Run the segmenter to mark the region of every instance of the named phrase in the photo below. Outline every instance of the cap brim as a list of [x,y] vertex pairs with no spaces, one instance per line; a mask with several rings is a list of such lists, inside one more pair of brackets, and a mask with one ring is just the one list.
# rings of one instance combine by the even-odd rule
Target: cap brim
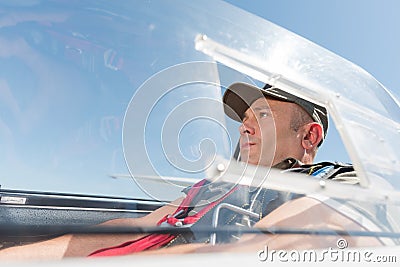
[[249,84],[243,83],[234,83],[229,86],[223,97],[224,109],[225,114],[232,119],[237,121],[241,121],[245,112],[251,105],[256,99],[262,98],[266,96],[288,102],[294,102],[289,99],[283,96],[277,95],[272,92],[262,90],[258,87]]

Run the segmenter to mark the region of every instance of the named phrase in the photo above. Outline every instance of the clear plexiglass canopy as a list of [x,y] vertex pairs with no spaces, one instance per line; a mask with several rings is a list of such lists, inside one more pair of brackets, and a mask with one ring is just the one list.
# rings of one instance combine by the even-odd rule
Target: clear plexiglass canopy
[[[268,83],[327,107],[331,117],[331,130],[336,127],[361,180],[361,185],[366,188],[383,182],[396,190],[400,190],[400,113],[399,104],[384,87],[363,69],[301,37],[267,21],[225,3],[217,1],[78,1],[6,1],[1,3],[0,38],[0,145],[3,153],[0,162],[0,184],[5,188],[143,197],[162,199],[173,199],[186,185],[212,174],[217,165],[233,157],[238,138],[237,124],[224,115],[221,100],[223,92],[231,83],[240,81],[260,85]],[[336,147],[328,139],[324,146]]]

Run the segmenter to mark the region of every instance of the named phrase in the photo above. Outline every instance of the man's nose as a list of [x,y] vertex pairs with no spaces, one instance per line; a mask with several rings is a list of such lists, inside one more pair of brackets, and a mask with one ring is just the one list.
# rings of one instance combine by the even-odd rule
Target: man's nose
[[254,122],[254,118],[245,118],[242,122],[242,123],[239,128],[240,134],[247,134],[254,135],[255,131],[255,126],[254,126],[256,122]]

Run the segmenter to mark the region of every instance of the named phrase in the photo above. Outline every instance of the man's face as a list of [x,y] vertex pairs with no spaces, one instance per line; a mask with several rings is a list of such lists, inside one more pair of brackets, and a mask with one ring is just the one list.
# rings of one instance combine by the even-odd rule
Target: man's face
[[302,150],[300,149],[301,139],[295,131],[290,126],[291,121],[293,114],[292,110],[295,104],[271,99],[259,98],[246,110],[242,124],[239,129],[240,131],[240,143],[241,161],[256,165],[259,164],[265,166],[272,166],[289,157],[299,158],[298,157]]

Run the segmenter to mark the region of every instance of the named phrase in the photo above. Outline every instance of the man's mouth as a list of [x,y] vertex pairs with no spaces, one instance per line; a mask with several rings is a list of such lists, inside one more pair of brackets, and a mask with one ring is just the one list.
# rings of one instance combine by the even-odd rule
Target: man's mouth
[[241,145],[241,149],[248,149],[252,146],[256,145],[256,143],[252,142],[246,142]]

